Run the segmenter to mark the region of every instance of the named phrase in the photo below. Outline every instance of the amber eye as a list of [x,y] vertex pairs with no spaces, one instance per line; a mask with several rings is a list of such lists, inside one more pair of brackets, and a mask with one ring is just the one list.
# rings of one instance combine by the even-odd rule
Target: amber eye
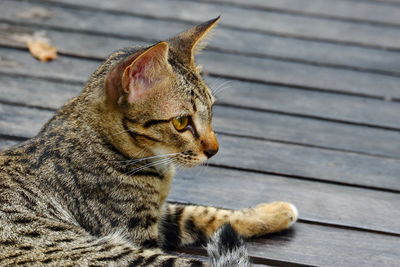
[[188,125],[189,121],[189,117],[187,116],[183,116],[181,117],[177,117],[173,119],[172,118],[172,122],[176,130],[181,131],[185,129]]

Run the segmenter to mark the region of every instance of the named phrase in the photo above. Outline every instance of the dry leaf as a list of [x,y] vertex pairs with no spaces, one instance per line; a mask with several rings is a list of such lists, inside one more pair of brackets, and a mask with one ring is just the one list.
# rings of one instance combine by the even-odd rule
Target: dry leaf
[[42,41],[28,40],[27,43],[28,48],[30,52],[33,56],[41,61],[46,62],[55,59],[57,56],[57,49],[53,46],[48,43],[49,42]]

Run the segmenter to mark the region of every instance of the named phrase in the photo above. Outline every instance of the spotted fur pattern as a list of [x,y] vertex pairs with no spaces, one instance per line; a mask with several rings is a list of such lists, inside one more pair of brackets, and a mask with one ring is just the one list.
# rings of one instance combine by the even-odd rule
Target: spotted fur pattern
[[[82,93],[65,104],[42,129],[37,136],[0,154],[0,265],[53,266],[204,266],[208,263],[172,255],[164,252],[179,246],[193,244],[205,244],[222,225],[231,224],[234,230],[244,237],[256,236],[285,229],[297,219],[297,213],[289,203],[278,202],[235,211],[202,206],[171,204],[164,202],[168,195],[176,167],[190,167],[200,164],[217,151],[218,144],[211,126],[211,110],[214,100],[211,91],[201,78],[193,61],[193,48],[215,24],[214,20],[195,27],[171,39],[146,48],[133,47],[116,51],[90,77]],[[229,249],[210,254],[223,259],[238,257],[247,263],[247,253],[234,251],[243,244],[229,231],[219,232],[212,240],[214,245],[225,244],[230,237],[235,245]],[[190,116],[190,125],[183,131],[176,131],[170,120],[180,116]],[[213,266],[228,266],[218,264],[218,259],[214,258],[212,262]]]

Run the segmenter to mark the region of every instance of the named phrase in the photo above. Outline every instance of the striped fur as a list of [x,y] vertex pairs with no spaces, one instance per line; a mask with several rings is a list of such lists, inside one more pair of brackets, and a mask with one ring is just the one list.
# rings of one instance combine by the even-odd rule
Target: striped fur
[[[200,164],[217,151],[218,144],[211,126],[211,109],[215,99],[198,72],[191,53],[205,35],[216,24],[214,20],[195,27],[171,39],[146,48],[133,47],[120,50],[112,54],[90,77],[82,93],[77,97],[67,102],[43,128],[37,136],[0,154],[0,265],[53,266],[206,266],[207,263],[168,254],[168,249],[191,244],[205,244],[221,226],[230,224],[237,233],[246,237],[256,236],[285,229],[298,218],[295,209],[287,203],[262,204],[253,208],[234,211],[201,206],[169,204],[165,202],[168,195],[176,167],[190,167]],[[232,229],[226,227],[213,238],[210,252],[214,257],[211,265],[222,266],[216,256],[227,262],[247,262],[247,254],[243,251],[242,244]],[[184,131],[176,131],[171,122],[172,118],[190,115],[190,123]],[[220,251],[216,254],[215,247],[224,243]]]

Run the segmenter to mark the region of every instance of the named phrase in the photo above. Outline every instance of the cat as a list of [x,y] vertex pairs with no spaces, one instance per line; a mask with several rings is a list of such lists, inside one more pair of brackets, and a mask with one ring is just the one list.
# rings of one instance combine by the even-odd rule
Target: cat
[[[216,18],[185,31],[166,41],[162,41],[148,47],[132,47],[116,51],[92,74],[80,95],[67,102],[43,127],[37,136],[0,154],[0,265],[59,266],[250,266],[249,260],[242,238],[258,236],[287,229],[298,219],[297,209],[291,204],[284,202],[263,203],[251,208],[232,210],[192,205],[171,204],[166,202],[176,167],[192,167],[203,163],[218,152],[218,142],[211,126],[212,109],[215,99],[210,89],[202,79],[194,59],[206,37],[218,22]],[[208,243],[209,263],[165,252],[180,246]]]

